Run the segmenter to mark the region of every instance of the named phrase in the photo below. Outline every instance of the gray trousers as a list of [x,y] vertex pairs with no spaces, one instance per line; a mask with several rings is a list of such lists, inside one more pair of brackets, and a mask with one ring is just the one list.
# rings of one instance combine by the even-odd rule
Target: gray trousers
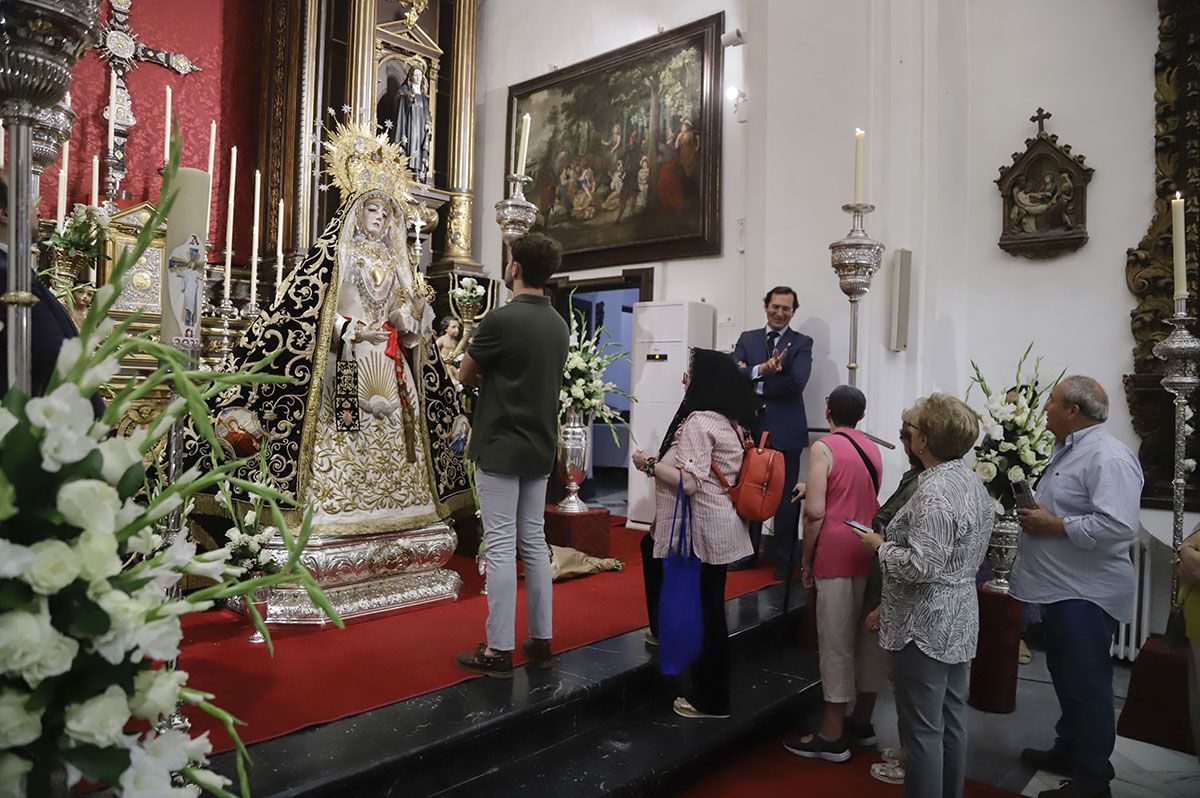
[[532,639],[552,639],[552,569],[550,551],[544,532],[545,499],[548,477],[523,477],[478,471],[476,480],[486,545],[486,585],[489,611],[486,628],[488,646],[494,650],[512,651],[515,647],[515,623],[517,586],[516,557],[518,550],[524,565],[529,630]]
[[893,654],[892,665],[895,699],[901,745],[907,757],[903,795],[907,798],[962,798],[964,787],[967,749],[966,712],[970,663],[945,664],[929,657],[911,642],[903,649]]

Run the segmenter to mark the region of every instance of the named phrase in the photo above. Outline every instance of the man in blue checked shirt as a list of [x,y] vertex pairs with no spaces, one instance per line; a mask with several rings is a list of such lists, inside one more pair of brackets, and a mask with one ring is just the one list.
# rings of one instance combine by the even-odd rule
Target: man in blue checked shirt
[[1011,595],[1025,602],[1043,605],[1047,663],[1062,710],[1053,747],[1048,750],[1025,749],[1020,758],[1030,766],[1069,777],[1059,788],[1040,792],[1039,798],[1108,798],[1114,771],[1109,760],[1116,742],[1110,643],[1119,623],[1132,621],[1136,584],[1130,549],[1138,530],[1143,474],[1136,456],[1103,427],[1108,413],[1108,397],[1095,379],[1069,375],[1055,387],[1046,403],[1047,425],[1057,442],[1036,491],[1037,508],[1017,510],[1024,534],[1011,578]]

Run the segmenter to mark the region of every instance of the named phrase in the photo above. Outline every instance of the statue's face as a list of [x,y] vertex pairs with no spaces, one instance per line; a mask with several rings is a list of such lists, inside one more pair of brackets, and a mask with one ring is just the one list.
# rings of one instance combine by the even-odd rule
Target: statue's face
[[423,72],[419,67],[414,67],[410,73],[410,78],[411,84],[415,89],[420,90],[423,84]]
[[386,228],[390,213],[388,209],[384,203],[375,200],[365,203],[363,211],[363,222],[364,232],[373,239],[380,237]]
[[454,339],[458,339],[461,332],[460,326],[457,320],[452,320],[447,324],[446,333]]

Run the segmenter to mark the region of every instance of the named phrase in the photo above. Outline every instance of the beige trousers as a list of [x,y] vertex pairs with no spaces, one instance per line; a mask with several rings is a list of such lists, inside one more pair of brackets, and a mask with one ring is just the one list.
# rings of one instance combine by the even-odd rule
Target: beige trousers
[[868,577],[817,578],[816,620],[819,650],[819,664],[824,700],[829,703],[850,703],[858,693],[878,693],[886,684],[888,673],[887,655],[879,645],[877,634],[866,630],[862,618],[863,601]]
[[1189,643],[1189,675],[1188,684],[1190,717],[1193,736],[1193,742],[1198,758],[1200,758],[1200,644]]

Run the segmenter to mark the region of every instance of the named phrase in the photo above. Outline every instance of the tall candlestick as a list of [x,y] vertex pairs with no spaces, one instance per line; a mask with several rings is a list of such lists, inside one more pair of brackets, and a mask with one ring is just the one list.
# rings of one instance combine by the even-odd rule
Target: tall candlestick
[[863,169],[864,149],[865,131],[856,127],[855,132],[855,152],[854,185],[853,204],[862,204],[863,200]]
[[204,232],[206,241],[209,241],[210,231],[213,190],[215,179],[214,171],[215,155],[216,133],[216,125],[215,119],[211,121],[210,132],[210,141],[208,153],[207,170],[209,177],[209,184],[207,208]]
[[64,229],[67,197],[67,187],[68,169],[70,154],[70,140],[68,139],[62,145],[61,154],[62,158],[57,189],[56,229],[61,233]]
[[91,199],[91,205],[96,208],[99,204],[99,157],[94,155],[92,161]]
[[529,113],[524,113],[521,118],[520,144],[516,172],[519,175],[524,175],[526,165],[529,133],[531,118]]
[[257,305],[257,273],[259,257],[260,202],[261,198],[261,171],[257,169],[255,173],[252,237],[251,273],[250,278],[250,305]]
[[231,279],[232,265],[231,260],[233,248],[234,204],[236,180],[237,154],[237,147],[233,146],[231,150],[230,172],[228,196],[224,278],[223,293],[224,304],[230,303],[231,291]]
[[163,164],[170,162],[170,144],[172,129],[172,89],[169,85],[165,87],[165,112],[164,131]]
[[283,266],[284,262],[283,253],[284,200],[280,199],[278,206],[277,225],[276,258],[276,294],[278,291],[283,279]]
[[110,86],[109,105],[108,109],[109,113],[107,133],[107,150],[109,157],[113,157],[115,153],[115,124],[117,97],[117,76],[115,71],[110,71]]
[[1180,192],[1176,192],[1176,198],[1171,201],[1173,257],[1174,300],[1186,299],[1188,295],[1186,268],[1185,232],[1185,202]]

